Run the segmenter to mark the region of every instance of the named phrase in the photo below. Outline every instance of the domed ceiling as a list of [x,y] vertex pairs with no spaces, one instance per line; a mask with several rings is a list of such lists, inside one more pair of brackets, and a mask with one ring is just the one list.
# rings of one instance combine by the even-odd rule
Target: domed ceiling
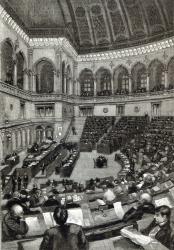
[[143,44],[172,36],[174,33],[174,0],[0,0],[0,2],[6,10],[27,33],[31,37],[61,37],[63,36],[69,39],[79,53],[84,53],[123,48]]

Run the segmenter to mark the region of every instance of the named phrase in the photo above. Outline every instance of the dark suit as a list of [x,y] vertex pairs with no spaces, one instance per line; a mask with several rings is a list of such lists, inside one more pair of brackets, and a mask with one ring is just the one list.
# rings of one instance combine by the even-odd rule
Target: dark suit
[[146,213],[151,214],[155,214],[155,208],[153,204],[151,203],[145,203],[143,204],[138,206],[137,209],[133,208],[133,207],[128,210],[125,214],[123,218],[124,223],[125,222],[132,221],[136,221],[142,219],[143,215]]
[[45,232],[43,240],[40,246],[40,250],[87,250],[88,248],[88,243],[86,239],[82,229],[80,226],[73,224],[67,224],[62,227],[58,226],[56,226],[54,227],[49,229]]
[[[155,238],[157,240],[162,244],[168,248],[170,249],[171,243],[171,235],[172,231],[170,225],[170,223],[168,222],[162,226],[160,226],[160,230],[156,233]],[[142,234],[146,235],[150,235],[149,234],[157,225],[155,220],[152,221],[152,222],[146,229],[142,230]]]
[[28,231],[28,226],[24,220],[21,220],[14,217],[14,216],[9,213],[7,213],[4,217],[2,223],[2,235],[3,241],[8,240],[13,240],[17,239],[18,236],[24,236]]

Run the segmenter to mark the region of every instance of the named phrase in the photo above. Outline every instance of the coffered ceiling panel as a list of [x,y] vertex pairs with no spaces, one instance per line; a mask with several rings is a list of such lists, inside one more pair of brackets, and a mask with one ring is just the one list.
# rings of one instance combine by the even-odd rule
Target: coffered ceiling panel
[[0,0],[0,2],[6,10],[24,30],[31,37],[61,37],[63,36],[69,39],[79,53],[85,53],[112,49],[123,48],[146,43],[169,37],[174,34],[174,0]]

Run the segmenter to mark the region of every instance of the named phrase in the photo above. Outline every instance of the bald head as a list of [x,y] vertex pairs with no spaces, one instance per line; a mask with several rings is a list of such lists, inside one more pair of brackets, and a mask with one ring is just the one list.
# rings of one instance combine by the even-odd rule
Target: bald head
[[150,194],[146,193],[142,193],[140,196],[140,202],[143,203],[147,202],[150,203],[152,202],[152,196]]
[[22,206],[18,205],[14,205],[11,207],[11,211],[15,217],[22,218],[24,213]]

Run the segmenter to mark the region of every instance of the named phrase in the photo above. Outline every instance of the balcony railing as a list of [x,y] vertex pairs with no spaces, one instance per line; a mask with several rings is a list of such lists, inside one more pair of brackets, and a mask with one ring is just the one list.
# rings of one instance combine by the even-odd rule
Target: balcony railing
[[45,93],[35,93],[30,91],[22,90],[15,86],[0,81],[0,92],[6,93],[28,101],[35,102],[52,102],[61,101],[78,104],[83,103],[100,103],[107,102],[105,103],[119,102],[123,102],[135,100],[140,101],[138,100],[153,99],[157,99],[174,97],[174,89],[153,92],[135,93],[130,93],[126,95],[121,95],[99,96],[93,96],[85,97],[74,95],[69,95],[58,93],[49,93],[43,94]]

